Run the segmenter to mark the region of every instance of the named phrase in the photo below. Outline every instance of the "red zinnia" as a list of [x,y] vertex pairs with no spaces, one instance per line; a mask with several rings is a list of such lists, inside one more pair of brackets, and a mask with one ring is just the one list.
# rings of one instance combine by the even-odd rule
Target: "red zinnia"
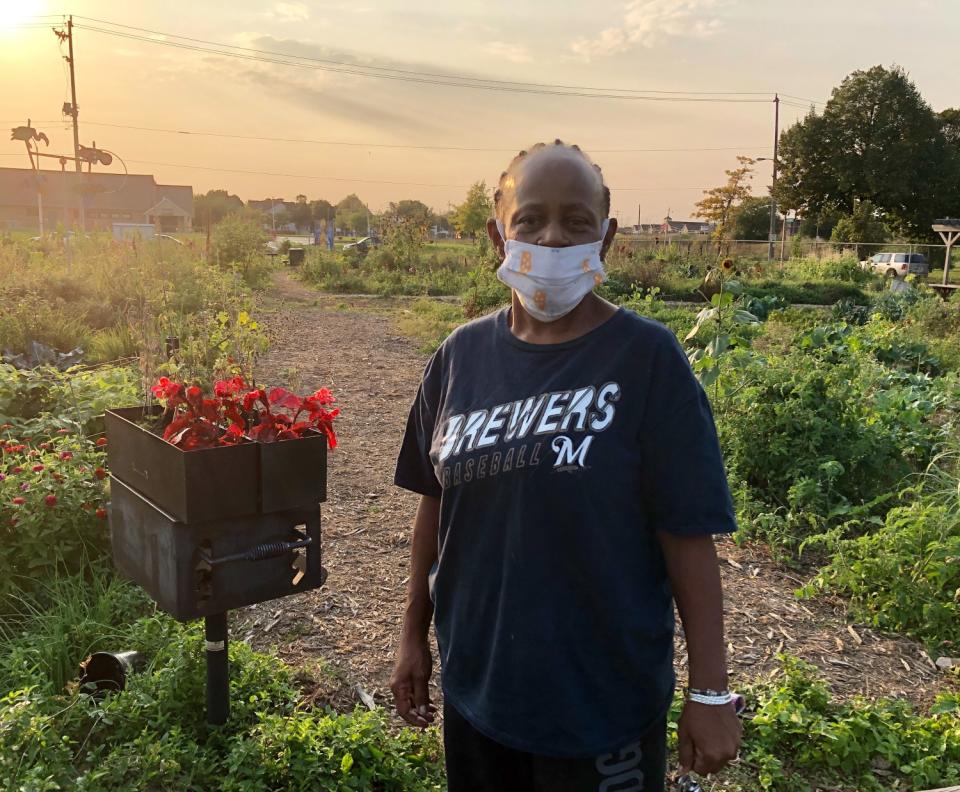
[[108,515],[107,510],[101,507],[96,510],[96,517],[102,520],[106,520]]
[[57,497],[53,494],[49,494],[44,498],[45,502],[48,507],[52,507],[56,505],[57,501]]
[[18,496],[12,499],[12,503],[15,505],[22,505],[26,503],[26,499]]
[[107,477],[107,471],[101,467],[97,467],[94,472],[96,478],[102,480]]
[[72,459],[74,455],[71,451],[63,451],[60,455],[60,459],[66,461]]
[[97,439],[96,444],[97,446],[102,447],[106,445],[108,441],[106,437],[101,437]]
[[18,466],[13,468],[12,467],[11,473],[14,474],[18,474],[23,472],[23,468]]
[[40,464],[36,464],[38,465],[35,465],[31,468],[32,472],[40,472],[44,470],[44,465]]

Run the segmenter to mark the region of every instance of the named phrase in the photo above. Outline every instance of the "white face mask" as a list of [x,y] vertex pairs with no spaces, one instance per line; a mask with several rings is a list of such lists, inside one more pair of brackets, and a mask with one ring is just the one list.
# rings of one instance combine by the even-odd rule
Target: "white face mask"
[[573,310],[593,288],[607,279],[600,254],[610,221],[606,218],[602,224],[600,241],[568,247],[551,247],[526,243],[506,238],[502,222],[497,219],[497,228],[504,242],[505,258],[497,273],[498,279],[517,292],[521,304],[530,315],[542,322],[555,321]]

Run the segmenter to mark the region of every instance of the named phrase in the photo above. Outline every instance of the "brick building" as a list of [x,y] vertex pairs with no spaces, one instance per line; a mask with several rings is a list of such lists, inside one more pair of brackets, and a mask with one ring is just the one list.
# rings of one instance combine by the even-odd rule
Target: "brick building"
[[30,169],[0,168],[0,229],[37,229],[39,225],[38,204],[38,189],[42,198],[45,229],[52,229],[60,222],[66,229],[79,225],[82,200],[87,230],[104,229],[109,230],[114,222],[152,223],[162,233],[191,231],[193,212],[193,191],[191,186],[157,184],[152,175],[93,173],[78,174],[74,171],[44,170],[36,174]]

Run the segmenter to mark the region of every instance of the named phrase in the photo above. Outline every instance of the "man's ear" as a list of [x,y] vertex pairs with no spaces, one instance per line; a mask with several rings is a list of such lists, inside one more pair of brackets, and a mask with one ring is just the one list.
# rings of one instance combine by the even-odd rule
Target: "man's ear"
[[603,244],[601,249],[600,256],[601,260],[603,261],[609,249],[612,244],[618,228],[617,220],[614,218],[609,218],[609,225],[605,236],[603,240]]
[[486,228],[488,236],[496,249],[501,260],[505,259],[505,253],[504,240],[501,236],[495,219],[493,218],[487,220]]

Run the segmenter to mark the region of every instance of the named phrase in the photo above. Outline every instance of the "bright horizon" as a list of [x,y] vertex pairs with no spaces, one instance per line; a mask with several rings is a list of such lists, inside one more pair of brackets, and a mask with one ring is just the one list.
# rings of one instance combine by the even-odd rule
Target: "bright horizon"
[[[403,198],[419,199],[439,212],[462,200],[470,183],[483,179],[490,188],[519,148],[557,137],[579,144],[601,166],[612,193],[612,214],[625,224],[691,217],[703,189],[721,184],[738,156],[772,157],[774,91],[782,95],[781,130],[805,114],[811,99],[821,103],[848,73],[878,64],[903,66],[935,111],[960,104],[951,84],[950,59],[960,8],[947,0],[919,0],[908,7],[890,0],[873,2],[867,19],[861,2],[813,0],[791,15],[761,0],[639,0],[582,4],[531,0],[523,5],[469,0],[439,11],[423,0],[409,0],[400,10],[389,3],[235,2],[224,19],[221,4],[199,1],[170,12],[162,6],[135,7],[115,0],[82,0],[69,6],[50,0],[4,0],[0,12],[0,120],[8,127],[32,122],[50,137],[50,152],[73,153],[70,124],[57,120],[70,91],[52,27],[63,20],[39,15],[75,14],[75,50],[81,143],[115,150],[133,173],[152,173],[160,183],[192,185],[196,194],[220,187],[247,199],[307,197],[335,202],[354,192],[376,212]],[[431,73],[513,82],[673,92],[738,92],[741,102],[602,99],[435,85]],[[340,62],[333,71],[232,58],[172,46],[169,38],[116,27],[117,24],[230,45]],[[28,167],[22,144],[3,138],[0,167]],[[357,67],[415,72],[418,82],[358,76]],[[768,161],[756,164],[754,193],[764,194],[771,178]],[[161,40],[163,44],[93,31],[90,26]]]

